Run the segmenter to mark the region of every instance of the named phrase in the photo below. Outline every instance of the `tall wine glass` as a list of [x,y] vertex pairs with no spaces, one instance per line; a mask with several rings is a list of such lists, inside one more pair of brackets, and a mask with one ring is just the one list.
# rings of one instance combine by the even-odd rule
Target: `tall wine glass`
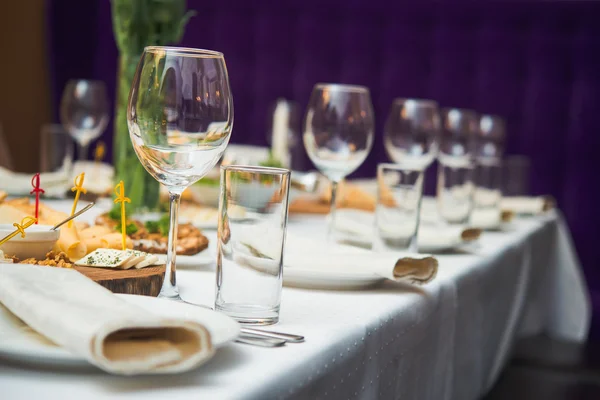
[[130,137],[135,151],[141,163],[152,176],[168,189],[170,201],[170,224],[165,278],[159,296],[180,300],[176,279],[176,246],[178,223],[178,211],[181,194],[186,188],[206,175],[221,157],[228,143],[233,123],[233,103],[225,61],[222,53],[207,50],[153,46],[145,48],[132,83],[127,114]]
[[313,89],[305,116],[303,139],[306,150],[311,160],[315,165],[331,182],[331,203],[328,234],[328,239],[332,241],[335,224],[336,195],[337,187],[340,181],[359,167],[365,160],[372,147],[374,131],[374,116],[369,89],[362,86],[335,84],[317,84]]
[[405,165],[415,169],[424,170],[432,163],[437,154],[439,143],[440,120],[437,102],[430,100],[397,98],[393,102],[384,129],[384,145],[390,159],[396,163]]
[[66,129],[78,145],[79,149],[79,160],[85,160],[87,157],[89,144],[95,139],[99,137],[107,126],[109,118],[109,105],[105,85],[102,81],[84,80],[70,80],[65,87],[62,97],[60,110],[61,120]]

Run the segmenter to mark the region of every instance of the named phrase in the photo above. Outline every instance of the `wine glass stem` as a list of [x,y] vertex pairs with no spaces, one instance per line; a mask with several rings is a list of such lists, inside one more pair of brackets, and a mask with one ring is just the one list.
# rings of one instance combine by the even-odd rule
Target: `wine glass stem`
[[176,300],[180,300],[179,292],[176,281],[176,250],[178,226],[178,211],[180,203],[181,193],[178,191],[173,191],[169,190],[170,208],[170,214],[169,229],[167,253],[167,258],[165,275],[160,293],[158,297],[164,297]]
[[78,156],[79,161],[85,161],[87,160],[88,150],[89,144],[79,144],[79,158]]
[[336,200],[338,185],[338,181],[331,181],[331,198],[329,218],[329,222],[327,235],[327,239],[330,244],[335,242],[334,238],[335,238],[334,232],[335,228],[336,206]]

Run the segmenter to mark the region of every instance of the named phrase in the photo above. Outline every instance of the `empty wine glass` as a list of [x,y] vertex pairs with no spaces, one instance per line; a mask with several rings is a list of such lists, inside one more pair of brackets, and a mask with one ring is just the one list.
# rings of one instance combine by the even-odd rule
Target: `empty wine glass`
[[338,184],[341,180],[354,171],[363,163],[372,147],[374,131],[374,116],[369,90],[362,86],[335,84],[317,84],[313,89],[305,117],[303,139],[306,150],[311,160],[315,165],[331,182],[331,204],[328,237],[331,241],[335,223],[336,193]]
[[433,100],[411,99],[398,98],[393,101],[384,129],[384,145],[390,159],[396,163],[405,165],[417,169],[424,170],[431,164],[437,155],[438,147],[438,137],[440,126],[439,112],[437,103]]
[[233,103],[225,61],[222,53],[206,50],[170,47],[153,46],[145,48],[133,79],[127,114],[130,137],[135,151],[140,161],[147,171],[169,191],[170,205],[170,226],[168,240],[166,272],[159,297],[166,297],[180,301],[176,280],[176,245],[178,225],[178,209],[182,192],[209,172],[221,157],[228,143],[233,123]]
[[87,159],[88,148],[90,143],[101,135],[108,123],[109,117],[109,105],[107,97],[105,84],[101,81],[85,80],[70,80],[67,84],[64,90],[61,102],[60,113],[62,122],[66,129],[79,146],[79,160],[83,160]]

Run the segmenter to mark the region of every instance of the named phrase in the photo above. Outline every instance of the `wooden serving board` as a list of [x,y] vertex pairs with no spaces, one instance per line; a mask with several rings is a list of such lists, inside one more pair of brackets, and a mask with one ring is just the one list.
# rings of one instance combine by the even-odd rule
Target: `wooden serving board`
[[165,265],[161,265],[139,269],[132,269],[124,270],[120,269],[102,268],[75,266],[73,268],[114,293],[121,293],[151,296],[155,297],[159,294],[165,274]]

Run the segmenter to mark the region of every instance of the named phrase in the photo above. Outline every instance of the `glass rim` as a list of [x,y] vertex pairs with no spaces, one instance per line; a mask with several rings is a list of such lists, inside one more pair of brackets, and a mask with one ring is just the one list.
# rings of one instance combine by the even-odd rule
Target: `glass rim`
[[101,87],[106,87],[106,85],[105,81],[97,79],[82,79],[73,78],[69,79],[65,85],[65,86],[74,85],[81,82],[84,82],[90,85]]
[[157,53],[162,52],[175,55],[182,56],[186,56],[200,58],[222,58],[224,57],[223,53],[217,51],[204,49],[191,48],[187,47],[165,46],[146,46],[144,49],[144,53]]
[[314,89],[328,89],[358,93],[369,93],[369,88],[365,86],[361,85],[350,84],[330,83],[318,83],[314,85]]
[[392,169],[398,171],[407,171],[424,173],[424,170],[415,166],[405,166],[400,164],[394,163],[378,163],[377,166],[377,171],[384,168],[388,169]]
[[416,105],[421,106],[431,106],[436,108],[440,107],[439,106],[438,102],[432,99],[412,98],[408,98],[398,97],[393,99],[392,104],[405,104],[405,103],[410,101],[416,103]]
[[253,173],[257,173],[267,175],[273,175],[277,176],[290,175],[291,171],[289,169],[273,167],[254,166],[248,165],[233,165],[221,165],[220,168],[221,171],[245,172]]
[[475,119],[479,119],[479,115],[476,110],[464,108],[450,107],[446,107],[441,109],[441,111],[442,115],[446,115],[451,112],[454,111],[464,114],[466,116],[472,117]]

